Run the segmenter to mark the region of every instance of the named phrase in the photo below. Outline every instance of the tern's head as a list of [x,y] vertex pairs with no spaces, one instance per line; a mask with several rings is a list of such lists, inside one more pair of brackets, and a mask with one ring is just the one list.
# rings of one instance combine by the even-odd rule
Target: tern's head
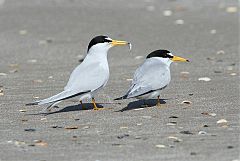
[[109,36],[104,36],[100,35],[102,36],[97,36],[91,40],[88,46],[88,53],[91,50],[98,52],[107,52],[111,47],[119,45],[128,45],[129,43],[125,41],[114,40],[108,37]]
[[167,50],[158,50],[154,51],[147,56],[147,59],[155,58],[160,60],[160,61],[164,62],[168,64],[171,64],[171,62],[181,61],[182,62],[188,62],[190,61],[186,59],[181,57],[175,56],[169,51]]

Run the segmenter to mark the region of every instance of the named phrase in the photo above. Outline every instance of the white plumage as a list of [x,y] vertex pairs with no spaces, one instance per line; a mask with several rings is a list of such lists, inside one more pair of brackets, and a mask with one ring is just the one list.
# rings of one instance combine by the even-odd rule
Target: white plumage
[[125,41],[121,41],[113,40],[106,36],[96,36],[89,44],[88,49],[88,53],[83,62],[75,68],[71,74],[68,82],[63,91],[51,97],[31,103],[26,105],[37,105],[50,104],[49,108],[63,100],[78,96],[80,101],[87,98],[92,98],[94,109],[98,109],[95,104],[94,95],[98,90],[102,88],[106,85],[109,78],[109,68],[107,59],[107,55],[108,51],[112,46],[119,45],[125,45],[130,44]]
[[185,59],[180,57],[174,56],[168,51],[166,50],[157,50],[149,54],[147,58],[142,65],[138,67],[134,74],[133,80],[129,89],[125,95],[119,98],[114,99],[117,100],[126,99],[130,98],[147,99],[158,99],[158,103],[160,103],[159,100],[161,90],[167,87],[171,80],[170,67],[170,66],[173,61],[189,61]]

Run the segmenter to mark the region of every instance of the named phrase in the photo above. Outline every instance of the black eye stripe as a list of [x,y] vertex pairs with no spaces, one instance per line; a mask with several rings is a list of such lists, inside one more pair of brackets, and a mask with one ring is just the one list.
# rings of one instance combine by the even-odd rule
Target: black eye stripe
[[155,57],[168,58],[173,58],[173,56],[169,54],[171,53],[167,50],[157,50],[155,51],[154,51],[147,56],[147,60],[149,58]]

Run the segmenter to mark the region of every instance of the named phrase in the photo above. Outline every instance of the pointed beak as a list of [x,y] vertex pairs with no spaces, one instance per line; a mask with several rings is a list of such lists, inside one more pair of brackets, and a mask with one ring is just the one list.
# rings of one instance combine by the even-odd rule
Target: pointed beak
[[181,57],[176,56],[172,56],[174,57],[170,59],[173,61],[177,61],[184,62],[188,62],[190,61],[186,59]]
[[111,44],[112,46],[123,45],[128,45],[131,44],[126,41],[112,40]]

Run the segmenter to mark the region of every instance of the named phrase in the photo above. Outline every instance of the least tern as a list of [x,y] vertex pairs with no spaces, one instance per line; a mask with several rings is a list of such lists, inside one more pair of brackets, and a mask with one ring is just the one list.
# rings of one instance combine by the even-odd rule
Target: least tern
[[123,45],[127,45],[132,46],[126,41],[114,40],[106,36],[97,36],[91,40],[88,46],[87,54],[82,63],[75,68],[71,74],[68,82],[63,91],[51,97],[31,103],[25,105],[37,105],[50,104],[46,110],[50,110],[51,107],[64,100],[75,97],[79,97],[80,102],[82,105],[82,100],[89,98],[92,99],[94,110],[102,109],[97,107],[95,101],[94,96],[97,91],[102,88],[106,85],[109,78],[109,68],[107,58],[107,54],[109,49],[114,46]]
[[129,89],[125,95],[119,98],[114,99],[117,100],[132,98],[143,99],[143,100],[148,99],[157,99],[157,106],[160,106],[160,94],[161,90],[167,87],[171,80],[170,68],[170,64],[175,61],[187,62],[190,61],[181,57],[175,56],[169,51],[167,50],[156,50],[149,54],[143,64],[135,71],[133,80]]

